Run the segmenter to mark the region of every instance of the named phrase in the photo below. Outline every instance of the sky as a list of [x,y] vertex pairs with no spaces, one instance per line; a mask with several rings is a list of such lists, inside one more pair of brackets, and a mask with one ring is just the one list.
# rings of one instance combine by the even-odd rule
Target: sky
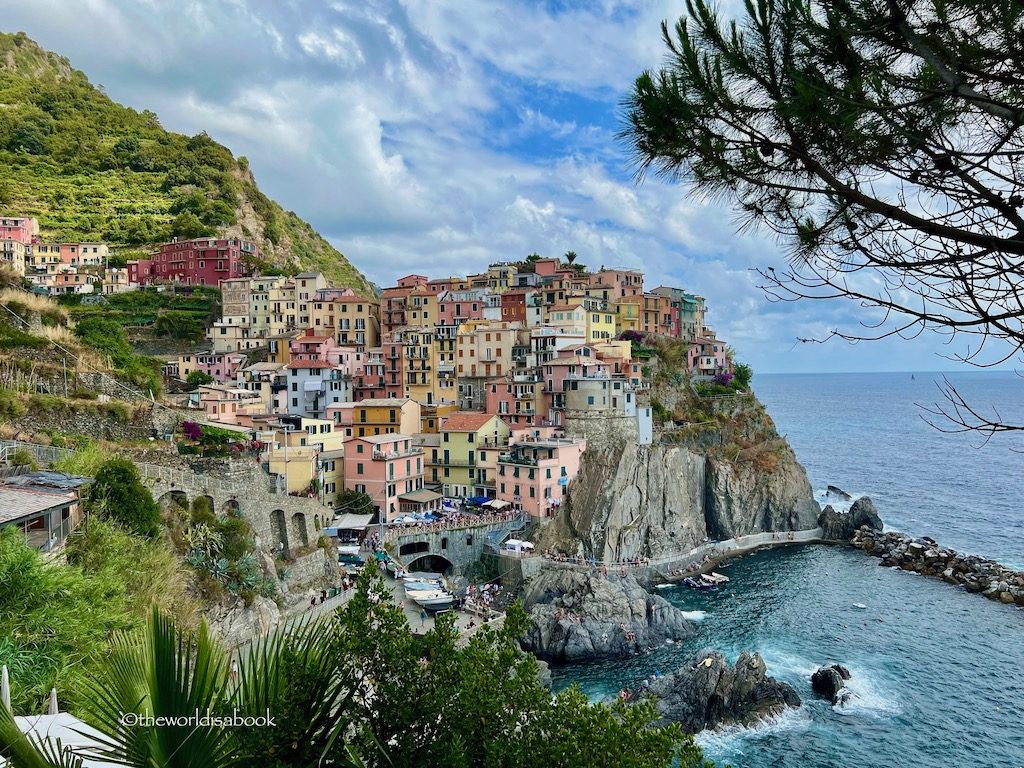
[[467,0],[0,0],[0,29],[25,32],[44,47],[66,56],[119,103],[156,112],[167,129],[188,134],[204,131],[248,160],[262,190],[312,224],[374,282],[385,287],[411,271],[440,277],[481,271],[490,262],[520,259],[533,252],[553,257],[573,249],[585,265],[644,269],[649,286],[676,285],[707,297],[708,323],[758,372],[810,372],[956,369],[941,337],[862,343],[800,344],[799,338],[822,338],[833,328],[855,329],[860,309],[849,301],[771,303],[760,290],[752,267],[784,264],[784,251],[768,232],[736,232],[736,215],[724,203],[705,201],[683,186],[649,178],[637,185],[628,153],[615,136],[621,125],[621,103],[635,77],[664,58],[659,24],[684,12],[680,0],[524,0],[518,3]]

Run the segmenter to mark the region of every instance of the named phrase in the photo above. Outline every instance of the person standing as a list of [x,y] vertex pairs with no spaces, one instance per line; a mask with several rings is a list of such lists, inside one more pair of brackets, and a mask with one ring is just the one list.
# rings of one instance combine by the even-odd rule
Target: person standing
[[427,617],[427,613],[425,609],[426,608],[421,608],[421,616],[420,614],[421,622],[421,627],[425,627],[425,625]]

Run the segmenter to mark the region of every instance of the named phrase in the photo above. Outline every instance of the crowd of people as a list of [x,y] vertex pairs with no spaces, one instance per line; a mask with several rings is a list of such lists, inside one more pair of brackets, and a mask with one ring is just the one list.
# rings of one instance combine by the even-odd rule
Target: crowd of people
[[479,513],[465,512],[442,512],[442,519],[431,521],[423,521],[389,524],[384,533],[384,540],[391,540],[412,531],[419,533],[425,533],[490,525],[511,521],[519,515],[519,511],[509,510],[500,512],[483,512]]

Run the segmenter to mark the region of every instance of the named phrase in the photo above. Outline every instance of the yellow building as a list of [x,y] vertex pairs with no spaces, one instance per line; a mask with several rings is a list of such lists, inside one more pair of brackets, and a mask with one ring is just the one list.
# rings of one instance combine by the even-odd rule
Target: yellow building
[[607,310],[603,311],[588,310],[586,317],[586,337],[588,343],[595,343],[609,340],[614,338],[616,334],[616,324],[615,315]]
[[457,412],[459,408],[457,404],[453,402],[441,403],[421,407],[421,419],[419,432],[422,434],[435,434],[439,432],[440,425],[442,421]]
[[379,398],[363,400],[351,406],[352,436],[359,437],[374,435],[399,433],[409,435],[415,434],[420,430],[421,414],[421,404],[410,398]]
[[620,334],[625,331],[640,331],[642,328],[641,305],[642,299],[630,297],[632,298],[621,299],[614,304],[616,327],[616,335]]
[[[496,415],[476,412],[459,412],[445,420],[440,429],[439,457],[444,496],[467,497],[476,495],[475,490],[481,477],[486,477],[486,462],[482,461],[481,452],[486,455],[489,449],[497,449],[507,445],[510,433],[509,426]],[[484,475],[478,474],[478,470],[484,470]]]
[[[405,380],[404,393],[409,397],[423,404],[432,404],[443,400],[441,382],[437,375],[437,350],[432,329],[408,327],[400,332],[403,349],[404,376]],[[412,313],[407,309],[407,315]]]
[[313,493],[324,505],[332,506],[344,489],[344,432],[336,429],[333,421],[301,417],[282,417],[277,424],[269,425],[258,433],[258,439],[268,444],[267,460],[271,474],[279,475],[279,483],[287,487],[287,493]]

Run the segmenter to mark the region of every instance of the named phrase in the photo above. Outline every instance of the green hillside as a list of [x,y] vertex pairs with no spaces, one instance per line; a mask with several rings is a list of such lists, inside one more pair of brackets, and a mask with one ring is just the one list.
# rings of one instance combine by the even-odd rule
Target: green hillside
[[42,49],[24,34],[0,34],[0,213],[37,216],[45,237],[60,240],[102,240],[125,249],[145,252],[152,245],[176,237],[196,237],[219,233],[251,239],[261,245],[267,266],[285,271],[319,269],[337,285],[347,285],[366,295],[373,287],[347,259],[294,213],[285,210],[259,190],[244,157],[237,157],[204,133],[191,137],[165,131],[154,113],[129,109],[109,99],[64,58]]

